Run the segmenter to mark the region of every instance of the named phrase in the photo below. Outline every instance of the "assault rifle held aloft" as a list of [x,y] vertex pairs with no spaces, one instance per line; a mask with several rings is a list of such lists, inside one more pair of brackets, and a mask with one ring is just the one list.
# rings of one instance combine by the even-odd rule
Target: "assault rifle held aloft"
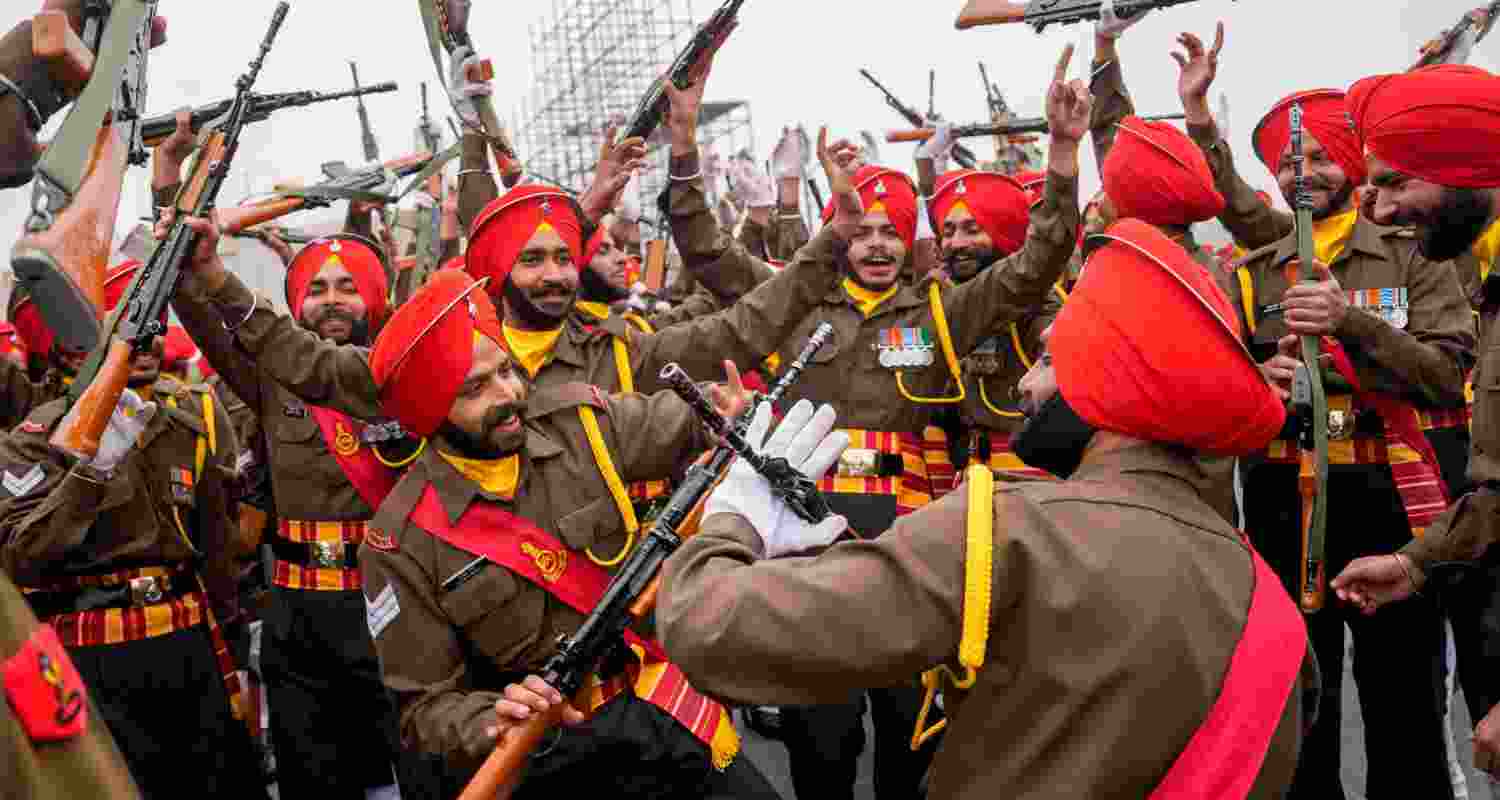
[[[1410,70],[1438,64],[1455,63],[1455,57],[1461,49],[1465,51],[1486,37],[1493,27],[1500,12],[1500,0],[1494,0],[1477,9],[1466,13],[1458,23],[1422,48],[1421,56]],[[1458,60],[1458,64],[1466,60],[1466,53]]]
[[413,153],[387,162],[370,164],[354,170],[338,161],[323,165],[324,174],[330,179],[310,187],[283,192],[271,198],[216,211],[215,217],[223,233],[230,235],[297,211],[326,207],[338,200],[359,200],[391,202],[399,198],[389,193],[394,179],[410,176],[431,168],[435,157],[427,153]]
[[[727,0],[697,30],[688,44],[677,56],[666,77],[680,90],[693,84],[701,73],[700,61],[705,54],[712,51],[725,41],[738,24],[738,13],[745,0]],[[629,119],[623,138],[639,137],[646,141],[655,132],[668,110],[669,102],[663,83],[659,78],[642,99]]]
[[[866,69],[859,69],[860,74],[878,90],[882,93],[887,104],[904,118],[914,127],[923,128],[927,126],[928,122],[917,110],[904,104],[897,98]],[[961,145],[955,145],[952,152],[952,157],[957,164],[966,169],[976,169],[977,159],[972,151]]]
[[[1032,25],[1038,33],[1051,24],[1070,24],[1100,18],[1101,0],[1032,0],[1028,3],[1012,2],[1005,0],[967,0],[954,26],[961,30],[979,26],[1023,22]],[[1115,0],[1116,15],[1122,19],[1126,19],[1146,10],[1171,7],[1196,0]]]
[[195,160],[184,187],[175,202],[176,216],[165,237],[133,280],[107,325],[107,335],[82,366],[66,398],[70,409],[52,433],[49,442],[54,447],[80,458],[92,458],[130,377],[134,355],[152,350],[154,338],[165,335],[165,314],[186,263],[198,244],[198,235],[187,223],[188,217],[204,217],[212,213],[218,195],[227,178],[248,119],[252,87],[288,11],[287,1],[277,5],[271,24],[248,71],[236,80],[236,94],[221,120],[211,125],[211,132]]
[[[556,650],[538,674],[567,699],[576,695],[588,676],[594,673],[623,643],[624,632],[633,622],[650,614],[655,607],[661,567],[685,539],[697,533],[704,502],[738,457],[734,448],[723,443],[713,450],[707,461],[693,465],[658,517],[611,581],[585,621],[572,633],[561,637]],[[558,704],[541,714],[535,714],[505,735],[461,795],[459,800],[493,800],[498,788],[520,773],[544,736],[560,723],[564,705]],[[821,324],[763,401],[776,403],[799,377],[806,365],[832,334],[832,324]],[[742,436],[753,414],[752,406],[733,423],[733,430]],[[662,380],[683,372],[675,363],[662,370]],[[710,409],[721,427],[729,424]]]
[[[968,138],[988,136],[1014,136],[1043,133],[1047,132],[1048,128],[1045,118],[1016,119],[1006,123],[980,123],[953,127],[952,134],[955,138]],[[924,141],[935,135],[937,129],[928,127],[906,130],[889,130],[886,135],[886,141],[892,143]],[[1144,121],[1163,121],[1184,119],[1185,115],[1181,113],[1141,117]]]
[[[285,109],[342,99],[396,91],[399,86],[394,82],[385,82],[380,84],[349,90],[326,93],[310,90],[270,94],[251,94],[248,99],[246,124],[267,120],[272,113]],[[142,136],[147,146],[155,146],[175,131],[175,112],[147,117],[142,124]],[[205,124],[224,115],[235,101],[231,98],[192,109],[190,113],[192,130],[196,132]]]
[[[379,148],[373,132],[367,110],[363,102],[363,92],[357,70],[357,64],[350,60],[349,65],[351,69],[357,103],[357,115],[361,130],[361,142],[365,160],[371,162],[379,160]],[[397,87],[392,82],[390,85],[393,90]]]

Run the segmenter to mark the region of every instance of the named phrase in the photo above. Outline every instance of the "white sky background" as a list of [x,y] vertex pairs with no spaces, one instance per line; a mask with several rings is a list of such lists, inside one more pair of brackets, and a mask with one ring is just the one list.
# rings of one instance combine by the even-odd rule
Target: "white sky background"
[[[1040,36],[1022,24],[956,31],[953,26],[961,1],[855,3],[826,0],[747,0],[739,28],[718,57],[707,98],[750,100],[758,155],[764,160],[785,123],[805,122],[811,131],[826,122],[839,134],[904,126],[856,70],[867,67],[907,103],[926,110],[928,68],[936,68],[939,111],[955,122],[980,122],[987,113],[976,64],[982,59],[1018,115],[1041,115],[1043,93],[1060,50],[1069,41],[1079,44],[1071,74],[1085,76],[1092,53],[1092,25],[1053,27]],[[1272,102],[1294,90],[1327,86],[1344,88],[1364,75],[1402,70],[1414,60],[1418,46],[1477,4],[1477,0],[1427,0],[1421,3],[1343,0],[1204,0],[1155,13],[1129,31],[1120,43],[1126,78],[1141,114],[1178,112],[1176,63],[1168,55],[1178,31],[1191,30],[1211,40],[1215,20],[1225,20],[1228,34],[1215,91],[1229,93],[1232,144],[1251,182],[1270,189],[1271,179],[1250,151],[1248,134]],[[427,80],[433,109],[444,130],[449,109],[430,61],[416,3],[409,0],[296,0],[256,86],[262,91],[339,90],[351,85],[346,60],[357,60],[365,84],[395,79],[402,90],[365,99],[385,159],[412,150],[420,82]],[[154,113],[225,98],[256,49],[275,4],[273,0],[163,2],[170,40],[151,54],[150,110]],[[314,107],[288,110],[249,129],[236,164],[238,173],[220,198],[231,204],[285,176],[316,180],[321,162],[363,160],[353,100]],[[476,0],[470,32],[496,69],[496,106],[507,118],[531,80],[527,23],[551,14],[551,2]],[[0,193],[0,245],[7,247],[21,229],[30,189]],[[133,170],[122,205],[120,235],[148,208],[148,170]],[[1478,45],[1471,63],[1494,71],[1500,66],[1500,34]],[[910,172],[912,145],[884,145],[884,163]],[[1084,197],[1098,185],[1091,153],[1084,163]],[[702,21],[718,3],[692,0],[696,19]],[[989,142],[975,141],[973,148],[987,158]],[[307,224],[305,215],[284,220],[291,225]],[[5,0],[12,13],[22,3]]]

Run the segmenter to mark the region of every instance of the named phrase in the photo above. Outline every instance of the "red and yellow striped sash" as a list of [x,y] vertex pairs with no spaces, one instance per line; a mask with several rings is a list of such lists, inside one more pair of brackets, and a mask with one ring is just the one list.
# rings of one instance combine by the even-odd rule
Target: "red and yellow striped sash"
[[631,647],[637,659],[626,666],[625,673],[603,681],[592,675],[586,687],[586,705],[590,715],[629,688],[638,697],[661,709],[709,747],[715,767],[725,769],[738,753],[740,748],[739,738],[727,709],[693,689],[681,669],[669,662],[653,660],[637,647]]
[[928,476],[926,451],[923,441],[914,434],[850,429],[843,429],[850,439],[849,449],[873,450],[883,454],[901,455],[904,474],[891,476],[857,477],[842,477],[837,475],[837,464],[817,483],[820,490],[837,494],[872,494],[891,495],[896,498],[898,516],[910,513],[930,503],[933,499],[931,483]]
[[[353,591],[361,588],[361,571],[357,568],[316,568],[276,559],[271,584],[285,588],[319,591]],[[328,543],[357,546],[364,540],[367,528],[367,521],[306,521],[281,519],[278,528],[278,535],[292,542],[305,543]]]

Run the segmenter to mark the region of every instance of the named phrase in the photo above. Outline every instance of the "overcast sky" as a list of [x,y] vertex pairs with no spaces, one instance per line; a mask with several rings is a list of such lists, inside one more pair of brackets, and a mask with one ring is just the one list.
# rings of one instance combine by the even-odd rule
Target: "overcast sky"
[[[859,3],[824,0],[746,0],[739,29],[720,53],[708,91],[709,99],[743,99],[751,102],[758,153],[764,159],[786,123],[829,124],[842,133],[899,127],[902,123],[856,72],[867,67],[908,103],[926,108],[928,68],[936,68],[938,110],[955,122],[981,121],[987,111],[976,65],[982,59],[1019,115],[1040,115],[1042,95],[1059,52],[1068,41],[1080,44],[1072,74],[1085,75],[1092,48],[1092,25],[1053,27],[1040,36],[1022,24],[954,31],[960,0],[907,3]],[[1405,69],[1422,42],[1477,4],[1476,0],[1427,0],[1421,3],[1345,0],[1203,0],[1155,13],[1127,33],[1120,46],[1127,82],[1142,113],[1177,113],[1176,66],[1168,54],[1178,31],[1190,30],[1211,39],[1215,20],[1225,20],[1228,35],[1215,91],[1230,95],[1232,142],[1244,174],[1269,189],[1271,180],[1249,151],[1249,132],[1272,102],[1294,90],[1327,86],[1343,88],[1364,75]],[[416,2],[409,0],[296,0],[258,82],[261,91],[347,88],[349,58],[358,61],[364,82],[399,81],[402,91],[366,99],[384,158],[412,150],[419,82],[439,83],[428,55]],[[274,0],[161,4],[169,22],[169,42],[151,54],[150,107],[153,113],[224,98],[252,55],[275,5]],[[359,132],[352,100],[289,111],[253,128],[238,159],[244,175],[227,185],[221,202],[236,203],[249,191],[265,191],[276,177],[317,177],[319,163],[331,160],[361,161]],[[476,0],[470,29],[482,52],[496,63],[496,104],[506,118],[530,82],[527,24],[551,14],[551,2]],[[0,244],[8,246],[20,229],[30,190],[0,193]],[[132,171],[121,217],[132,219],[147,208],[149,172]],[[1479,44],[1471,63],[1489,69],[1500,67],[1500,35]],[[912,146],[887,145],[882,161],[909,171]],[[1098,183],[1091,155],[1085,165],[1084,196]],[[700,22],[718,3],[690,0]],[[434,92],[434,109],[446,114],[445,100]],[[974,148],[987,158],[987,142]]]

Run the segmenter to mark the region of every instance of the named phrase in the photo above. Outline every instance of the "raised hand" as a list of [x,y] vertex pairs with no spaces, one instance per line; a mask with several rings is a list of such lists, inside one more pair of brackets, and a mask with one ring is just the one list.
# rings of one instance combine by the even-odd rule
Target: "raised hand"
[[[850,155],[851,151],[857,152],[857,147],[847,140],[841,139],[830,146],[828,142],[828,130],[825,126],[820,128],[817,146],[817,155],[828,181],[835,211],[830,224],[838,236],[846,242],[853,238],[864,214],[862,202],[854,188],[852,175],[857,168],[852,166],[854,160]],[[841,165],[841,155],[846,165]]]
[[1076,144],[1088,133],[1093,100],[1086,83],[1081,80],[1068,81],[1067,72],[1075,47],[1070,43],[1065,48],[1057,64],[1046,98],[1046,117],[1053,142],[1070,142]]
[[1214,122],[1208,103],[1208,94],[1217,73],[1219,56],[1224,43],[1224,26],[1221,21],[1216,27],[1215,41],[1211,48],[1205,48],[1203,41],[1195,33],[1183,32],[1177,40],[1185,52],[1171,52],[1180,67],[1178,90],[1189,123],[1202,124]]
[[670,105],[665,120],[672,142],[672,155],[679,157],[697,153],[696,134],[703,94],[712,69],[713,60],[723,41],[722,39],[705,52],[690,72],[691,84],[680,90],[673,82],[670,75],[663,75],[660,80]]

